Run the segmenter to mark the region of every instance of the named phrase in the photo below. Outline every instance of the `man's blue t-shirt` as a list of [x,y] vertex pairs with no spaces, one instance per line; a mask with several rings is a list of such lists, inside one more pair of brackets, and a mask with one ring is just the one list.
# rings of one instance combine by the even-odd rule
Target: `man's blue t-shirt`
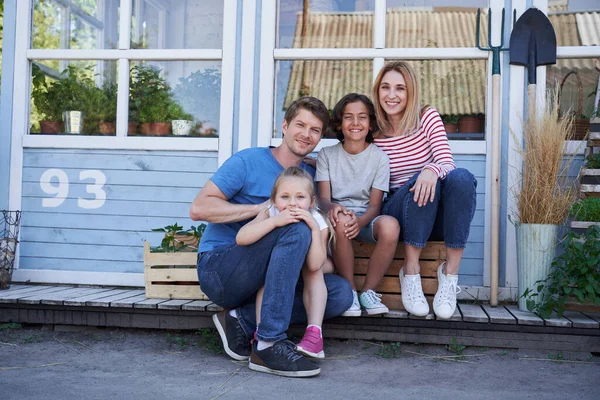
[[[269,199],[272,188],[278,176],[284,169],[277,161],[273,155],[270,148],[251,148],[240,151],[232,156],[216,171],[211,180],[233,204],[260,204]],[[251,220],[239,221],[241,222],[215,224],[210,222],[202,236],[198,252],[210,251],[216,247],[233,243],[240,228]],[[314,176],[315,172],[314,168],[301,162],[300,166]]]

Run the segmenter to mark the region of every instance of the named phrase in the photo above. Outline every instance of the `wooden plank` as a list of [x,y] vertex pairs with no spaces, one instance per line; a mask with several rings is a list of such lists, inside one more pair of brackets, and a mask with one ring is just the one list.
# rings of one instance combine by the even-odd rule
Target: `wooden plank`
[[555,313],[549,318],[544,320],[546,326],[561,327],[571,327],[571,321],[563,317],[559,318],[557,317]]
[[207,306],[213,302],[206,300],[196,300],[182,305],[182,310],[189,311],[205,311]]
[[406,311],[402,310],[390,310],[388,313],[384,314],[384,318],[397,319],[406,319],[408,318],[408,314]]
[[581,175],[590,176],[600,176],[600,169],[592,169],[582,168],[581,171]]
[[580,229],[586,229],[591,226],[593,225],[600,226],[600,223],[596,222],[575,221],[571,221],[571,228]]
[[130,291],[127,289],[112,289],[106,292],[87,295],[71,299],[65,300],[64,303],[65,306],[85,306],[88,300],[93,300],[111,296],[117,294],[118,294]]
[[133,308],[133,304],[140,301],[144,301],[146,299],[145,294],[140,294],[140,295],[127,298],[118,300],[111,302],[110,307],[113,308]]
[[208,305],[207,304],[206,311],[212,311],[219,312],[223,310],[224,310],[224,308],[213,303],[212,303]]
[[[443,242],[437,242],[429,241],[421,253],[420,259],[427,260],[425,259],[434,260],[442,260],[446,259],[446,250]],[[369,258],[375,246],[373,243],[366,243],[357,241],[353,241],[353,248],[355,253],[355,257],[360,258]],[[394,257],[396,259],[405,259],[404,243],[400,242],[397,247]]]
[[[428,277],[437,278],[437,269],[439,265],[443,260],[437,260],[433,261],[421,260],[420,263],[421,269],[420,273],[422,277]],[[363,274],[363,275],[367,273],[369,260],[368,258],[355,258],[354,269],[355,274]],[[400,268],[402,268],[404,261],[402,260],[393,260],[385,275],[398,277]]]
[[600,313],[584,311],[582,313],[588,317],[600,323]]
[[600,323],[593,319],[580,312],[572,311],[565,311],[563,316],[567,318],[571,321],[573,328],[583,328],[596,329],[600,327]]
[[180,310],[183,304],[191,303],[191,300],[171,300],[158,304],[158,309],[173,310]]
[[520,311],[516,305],[508,305],[504,307],[517,319],[517,324],[524,325],[528,325],[543,326],[545,322],[539,317],[533,313]]
[[[197,262],[197,252],[173,252],[163,253],[150,251],[150,243],[144,240],[144,263],[145,267],[159,266],[196,266]],[[146,267],[144,272],[148,271]]]
[[70,287],[60,286],[62,287],[55,287],[51,289],[35,291],[36,292],[29,292],[24,294],[17,299],[17,303],[30,304],[36,304],[40,303],[41,299],[50,293],[65,291],[70,289]]
[[502,306],[494,307],[487,305],[482,305],[483,309],[489,317],[491,323],[498,324],[517,324],[516,318]]
[[[462,321],[462,315],[458,306],[457,306],[452,316],[448,319],[445,321]],[[443,321],[445,320],[437,319],[439,321]]]
[[489,319],[487,315],[484,311],[479,305],[459,303],[458,306],[463,317],[463,321],[468,322],[485,323],[489,323]]
[[21,290],[12,292],[10,290],[6,292],[0,292],[0,303],[16,303],[19,297],[25,297],[25,294],[33,292],[40,290],[46,290],[56,288],[55,286],[31,286],[26,289]]
[[133,303],[133,308],[146,309],[156,309],[158,304],[162,303],[163,302],[168,301],[168,299],[150,299],[146,298],[146,300],[140,301]]
[[208,297],[201,292],[200,286],[196,284],[197,285],[147,285],[145,294],[147,298],[174,299],[199,300],[208,300]]
[[110,296],[98,299],[95,299],[86,301],[86,306],[101,307],[109,307],[113,301],[117,301],[119,300],[137,296],[144,294],[144,290],[128,290],[124,292],[119,294],[114,294]]
[[195,266],[190,268],[146,268],[145,281],[172,282],[182,281],[189,282],[198,282],[198,272]]
[[92,288],[86,287],[84,288],[74,288],[70,290],[57,292],[45,295],[41,300],[41,304],[56,305],[62,305],[64,301],[72,298],[104,292],[110,290],[109,288]]
[[40,286],[29,285],[25,285],[11,284],[9,288],[2,290],[0,290],[0,298],[4,295],[10,293],[14,293],[18,291],[29,290],[33,289],[32,288],[38,287]]
[[[379,293],[384,293],[401,294],[401,291],[399,277],[389,277],[385,276],[382,280],[379,285],[374,290]],[[438,285],[437,279],[426,278],[422,278],[421,280],[423,292],[427,295],[428,294],[433,295],[436,293]],[[366,277],[363,275],[355,275],[354,277],[356,286],[359,288],[363,287]]]

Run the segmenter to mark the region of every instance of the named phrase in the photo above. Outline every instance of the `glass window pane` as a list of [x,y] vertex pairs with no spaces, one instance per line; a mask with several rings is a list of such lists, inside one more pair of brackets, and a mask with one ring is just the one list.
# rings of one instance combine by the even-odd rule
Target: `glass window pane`
[[386,27],[386,48],[433,48],[476,47],[476,19],[477,8],[482,8],[481,23],[481,34],[480,45],[487,46],[487,14],[488,0],[387,0]]
[[[115,128],[117,104],[117,90],[116,81],[117,61],[97,61],[93,60],[75,61],[37,60],[32,63],[32,83],[30,123],[30,134],[115,135]],[[64,65],[64,69],[58,69],[60,63]]]
[[550,0],[549,5],[548,16],[556,32],[557,42],[557,46],[595,46],[600,45],[600,4],[598,1],[572,0]]
[[159,1],[141,0],[134,0],[131,28],[131,48],[142,49],[197,49],[222,48],[223,12],[224,4],[223,0],[163,0]]
[[183,136],[217,137],[219,132],[221,77],[221,63],[210,61],[146,61],[132,64],[130,84],[129,121],[129,135],[139,135],[164,136],[168,135]]
[[276,47],[281,48],[373,48],[373,24],[374,0],[282,0],[278,0],[278,25],[277,30],[278,34]]
[[600,91],[599,87],[600,79],[600,61],[597,59],[558,59],[556,64],[548,66],[547,71],[547,89],[553,91],[558,84],[560,92],[560,108],[563,113],[572,113],[576,115],[574,130],[575,140],[583,140],[590,126],[590,118],[596,113],[594,105],[600,100]]
[[94,0],[61,1],[53,0],[34,0],[34,8],[32,26],[32,48],[37,49],[113,49],[117,47],[118,41],[119,6],[119,0],[106,0],[102,1]]
[[277,74],[276,78],[275,97],[274,128],[273,137],[281,137],[281,128],[285,111],[291,102],[300,97],[308,95],[316,97],[323,101],[330,111],[332,110],[339,99],[348,93],[355,92],[369,95],[373,79],[372,74],[372,60],[331,60],[303,61],[277,61],[276,66]]

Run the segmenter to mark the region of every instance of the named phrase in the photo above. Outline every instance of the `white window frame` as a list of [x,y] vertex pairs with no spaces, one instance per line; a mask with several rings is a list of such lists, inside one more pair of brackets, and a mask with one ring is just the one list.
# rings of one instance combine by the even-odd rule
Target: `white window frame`
[[[16,43],[15,61],[19,68],[15,70],[15,86],[19,88],[14,94],[14,104],[23,105],[15,108],[13,128],[13,143],[18,143],[20,147],[16,151],[21,153],[23,148],[117,149],[142,150],[211,151],[218,151],[219,166],[230,156],[232,150],[234,94],[237,14],[238,0],[224,0],[222,49],[190,49],[148,50],[130,49],[132,5],[132,0],[120,0],[120,25],[118,49],[98,49],[82,50],[60,49],[29,49],[31,31],[27,30]],[[218,138],[131,137],[127,136],[129,76],[130,61],[221,61],[221,100],[219,134]],[[53,135],[28,135],[29,116],[30,77],[31,73],[30,60],[77,60],[118,61],[118,76],[117,129],[116,136],[104,137],[95,136]],[[31,12],[33,0],[23,0],[18,3],[17,20],[19,26],[31,26]]]

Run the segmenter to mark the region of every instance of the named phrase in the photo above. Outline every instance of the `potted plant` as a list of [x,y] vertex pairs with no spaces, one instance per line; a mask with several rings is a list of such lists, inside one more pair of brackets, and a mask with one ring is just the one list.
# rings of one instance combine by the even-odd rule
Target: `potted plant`
[[456,133],[458,129],[459,116],[458,115],[450,114],[446,114],[441,117],[444,125],[444,127],[447,133]]
[[172,118],[171,122],[172,130],[173,135],[182,136],[189,135],[192,130],[194,123],[193,116],[185,112],[181,106],[178,103],[174,102],[170,105],[169,112],[170,118]]
[[[550,266],[555,255],[556,243],[559,225],[563,224],[569,215],[571,207],[578,195],[578,187],[572,184],[568,171],[574,159],[573,154],[565,154],[564,149],[565,141],[570,139],[572,132],[573,116],[559,116],[559,108],[554,95],[554,101],[548,100],[545,110],[536,118],[525,122],[523,129],[523,147],[516,150],[521,153],[523,161],[519,184],[514,187],[513,193],[516,199],[516,239],[519,295],[523,294],[528,289],[534,287],[535,283],[548,277]],[[527,310],[526,298],[519,296],[519,306],[520,310]]]
[[458,131],[462,133],[478,133],[483,132],[482,123],[482,119],[479,115],[475,114],[469,115],[464,115],[459,118],[458,125]]
[[160,74],[161,70],[155,67],[146,65],[138,65],[133,67],[132,72],[132,81],[130,89],[130,103],[132,102],[140,123],[140,131],[142,134],[160,136],[169,135],[171,127],[169,109],[173,107],[173,103],[171,90],[167,82]]
[[181,106],[185,112],[189,113],[196,117],[195,119],[202,121],[197,127],[203,127],[199,134],[208,135],[214,135],[217,131],[215,124],[219,122],[221,82],[221,74],[219,70],[214,68],[208,68],[203,70],[193,72],[189,76],[179,79],[179,82],[173,90],[174,97]]
[[600,301],[600,227],[596,225],[588,227],[584,234],[579,235],[573,232],[568,232],[563,240],[564,252],[552,262],[552,268],[547,278],[535,282],[534,288],[527,289],[523,295],[526,300],[528,310],[537,312],[542,318],[549,318],[555,310],[560,319],[565,309],[599,311]]
[[106,135],[110,135],[116,133],[117,94],[117,84],[106,84],[101,90],[101,95],[100,97],[103,101],[99,108],[99,133]]

